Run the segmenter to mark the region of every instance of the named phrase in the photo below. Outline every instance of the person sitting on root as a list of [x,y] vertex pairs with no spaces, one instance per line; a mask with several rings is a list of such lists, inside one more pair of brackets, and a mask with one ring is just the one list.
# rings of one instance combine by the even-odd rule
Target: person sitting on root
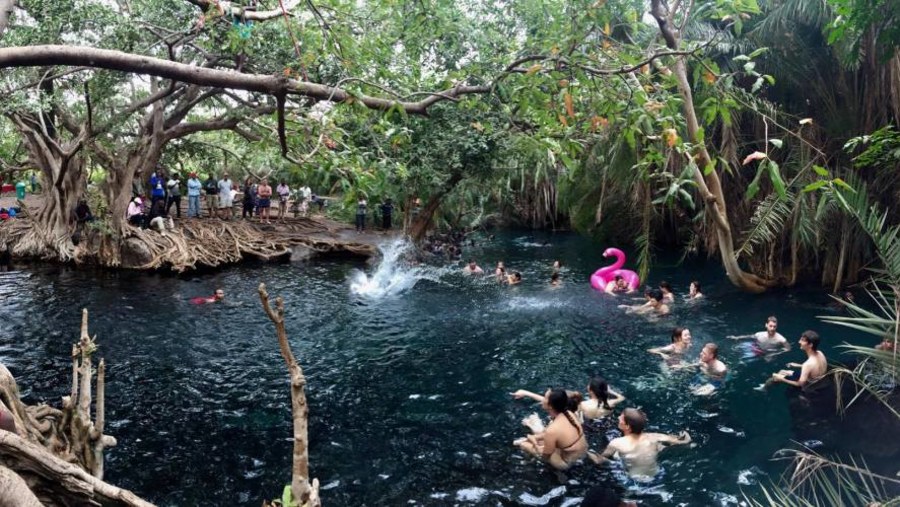
[[599,465],[605,463],[617,455],[622,461],[629,476],[637,480],[648,481],[652,479],[657,475],[659,470],[657,462],[658,453],[667,446],[688,444],[692,441],[689,435],[685,430],[677,436],[658,433],[644,433],[647,423],[646,415],[641,411],[634,408],[626,408],[619,416],[618,426],[623,436],[612,440],[603,452],[599,454],[594,452],[589,453],[590,460]]
[[146,215],[143,211],[142,201],[140,197],[135,197],[129,204],[126,214],[127,221],[134,226],[145,227],[148,221]]
[[568,409],[568,397],[565,390],[560,389],[548,389],[541,404],[551,417],[552,421],[540,435],[530,434],[523,438],[517,439],[514,444],[527,453],[542,459],[558,470],[566,470],[574,463],[586,455],[588,446],[581,425],[576,418]]

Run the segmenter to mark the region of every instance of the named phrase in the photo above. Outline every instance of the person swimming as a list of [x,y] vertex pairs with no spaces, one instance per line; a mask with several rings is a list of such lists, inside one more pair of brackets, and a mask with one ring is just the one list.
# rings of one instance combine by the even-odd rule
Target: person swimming
[[661,281],[658,286],[663,295],[662,301],[667,304],[675,303],[675,299],[671,284],[666,281]]
[[658,453],[667,446],[689,444],[691,440],[690,436],[685,430],[677,436],[658,433],[644,433],[647,423],[646,415],[641,411],[633,408],[626,408],[619,416],[618,426],[624,436],[612,440],[602,453],[589,452],[589,458],[598,465],[604,464],[616,456],[621,459],[629,476],[636,480],[649,481],[657,475],[659,470],[657,459]]
[[551,286],[557,287],[561,285],[561,282],[559,272],[553,272],[551,276],[550,283]]
[[625,309],[627,313],[632,313],[644,315],[652,315],[661,316],[668,315],[670,311],[669,307],[663,301],[663,293],[658,289],[650,289],[645,292],[645,296],[648,301],[642,305],[619,305],[619,308]]
[[771,378],[772,382],[779,382],[788,384],[797,387],[804,388],[809,384],[816,381],[824,376],[827,371],[827,360],[824,354],[818,350],[820,342],[820,337],[815,331],[809,330],[805,330],[798,341],[800,349],[806,353],[807,359],[801,364],[793,362],[786,363],[788,368],[800,368],[799,374],[789,370],[783,370],[773,374]]
[[704,297],[701,291],[701,287],[700,282],[695,280],[690,283],[689,291],[688,295],[689,299],[698,299]]
[[609,294],[613,294],[634,292],[634,289],[630,288],[626,280],[620,275],[616,275],[613,280],[608,283],[607,284],[604,291]]
[[212,296],[206,297],[196,297],[191,299],[191,302],[195,304],[200,304],[215,303],[224,300],[225,294],[223,289],[220,288],[215,290],[215,292]]
[[673,329],[670,345],[648,349],[648,352],[661,356],[664,360],[669,361],[675,359],[679,359],[687,350],[690,347],[692,338],[690,330],[687,328],[677,327]]
[[569,397],[563,389],[548,389],[542,401],[542,405],[551,417],[552,421],[541,434],[530,434],[513,442],[518,447],[525,452],[542,459],[558,470],[568,469],[571,465],[586,455],[588,447],[582,427],[572,412],[568,410]]
[[507,284],[512,285],[516,285],[522,282],[522,276],[520,272],[516,271],[513,271],[507,278]]
[[589,399],[582,401],[578,406],[584,419],[599,419],[611,415],[614,407],[626,399],[625,397],[609,388],[608,384],[604,378],[598,376],[590,379],[587,389]]
[[467,266],[463,268],[463,273],[469,275],[483,275],[484,273],[483,269],[478,265],[474,259],[469,259],[467,265]]
[[706,396],[712,394],[717,389],[723,385],[726,379],[728,372],[727,366],[718,358],[718,346],[713,343],[706,343],[700,353],[699,361],[695,363],[684,364],[677,367],[679,369],[694,367],[699,368],[700,375],[696,381],[692,384],[692,392],[696,395]]
[[776,316],[769,316],[766,321],[765,330],[756,333],[745,335],[734,335],[728,336],[729,339],[738,340],[749,339],[751,338],[755,340],[753,352],[754,355],[763,355],[775,351],[780,347],[784,351],[790,350],[790,345],[786,338],[777,332],[778,322]]

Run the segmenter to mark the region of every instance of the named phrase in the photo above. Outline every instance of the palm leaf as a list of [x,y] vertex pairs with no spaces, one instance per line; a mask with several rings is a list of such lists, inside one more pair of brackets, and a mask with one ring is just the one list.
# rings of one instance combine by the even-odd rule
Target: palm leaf
[[744,239],[741,245],[734,254],[738,257],[742,255],[752,255],[755,248],[765,244],[774,242],[782,232],[785,224],[792,215],[792,209],[789,203],[795,196],[789,191],[783,198],[774,193],[767,196],[759,203],[750,220],[750,228],[744,232]]

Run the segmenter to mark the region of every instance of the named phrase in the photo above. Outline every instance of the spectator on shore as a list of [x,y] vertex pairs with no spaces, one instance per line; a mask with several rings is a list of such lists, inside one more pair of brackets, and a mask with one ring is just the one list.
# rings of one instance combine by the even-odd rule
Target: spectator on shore
[[218,206],[218,201],[219,191],[218,182],[215,177],[214,173],[210,172],[208,179],[204,183],[204,188],[206,196],[206,201],[208,210],[208,214],[210,218],[216,217]]
[[233,184],[226,172],[218,183],[219,195],[219,209],[220,217],[224,220],[229,220],[234,217],[232,188]]
[[176,208],[176,216],[179,220],[181,218],[180,207],[181,198],[180,179],[178,175],[173,173],[167,183],[168,198],[166,208],[166,214],[169,215],[172,205],[174,204]]
[[86,199],[80,198],[78,204],[76,207],[75,212],[76,224],[81,226],[88,222],[95,220]]
[[285,179],[281,179],[280,184],[277,186],[276,191],[279,197],[279,210],[278,219],[283,222],[284,222],[290,196],[291,192],[290,188],[286,183]]
[[188,209],[187,216],[190,218],[198,218],[200,215],[200,197],[202,185],[195,172],[191,172],[187,183],[188,201]]
[[356,214],[356,232],[361,233],[365,231],[365,227],[367,210],[367,203],[366,199],[361,195],[358,200]]
[[273,193],[272,187],[268,184],[268,180],[264,178],[259,186],[257,190],[258,195],[259,217],[261,224],[265,219],[265,223],[270,224],[271,197]]
[[252,181],[252,178],[248,176],[245,180],[244,185],[242,190],[243,194],[242,203],[242,219],[252,218],[257,201],[257,190]]
[[163,185],[163,181],[162,177],[158,176],[158,172],[154,172],[150,178],[151,198],[151,206],[158,201],[163,201],[165,205],[166,198],[165,189]]
[[392,225],[392,215],[394,207],[392,203],[392,199],[388,198],[381,206],[382,217],[383,225],[383,229],[390,230]]

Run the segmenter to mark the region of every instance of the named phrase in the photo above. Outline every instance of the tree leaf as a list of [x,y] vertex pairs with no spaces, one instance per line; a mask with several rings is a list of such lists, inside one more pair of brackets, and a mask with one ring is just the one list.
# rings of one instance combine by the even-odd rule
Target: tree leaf
[[829,174],[827,170],[827,169],[817,165],[813,165],[813,170],[820,176],[827,177]]
[[819,180],[809,184],[803,187],[802,192],[806,193],[814,191],[820,189],[828,184],[828,180]]
[[782,148],[783,144],[783,141],[780,139],[769,139],[769,142],[775,146],[777,148]]
[[759,151],[755,151],[749,155],[743,160],[742,165],[746,165],[751,162],[755,160],[761,160],[769,158],[765,153]]

